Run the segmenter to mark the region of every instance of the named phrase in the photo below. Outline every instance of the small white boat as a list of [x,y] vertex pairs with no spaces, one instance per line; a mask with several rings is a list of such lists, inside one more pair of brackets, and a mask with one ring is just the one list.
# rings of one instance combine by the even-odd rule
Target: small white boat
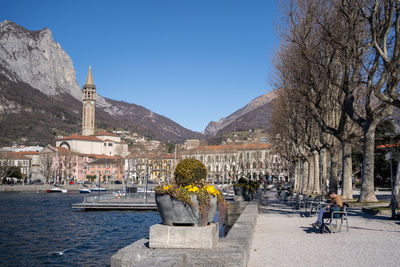
[[106,188],[100,187],[93,187],[95,188],[90,188],[90,191],[93,192],[102,192],[106,191]]
[[47,193],[67,193],[67,189],[62,189],[58,187],[52,187],[54,188],[47,189]]
[[91,193],[91,190],[86,188],[87,189],[83,188],[85,189],[80,189],[80,193],[84,194]]

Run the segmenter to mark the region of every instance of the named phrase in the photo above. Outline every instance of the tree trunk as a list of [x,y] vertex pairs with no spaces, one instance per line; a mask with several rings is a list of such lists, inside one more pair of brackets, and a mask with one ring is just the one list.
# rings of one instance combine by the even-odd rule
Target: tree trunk
[[321,186],[321,193],[326,193],[326,188],[327,170],[327,151],[328,150],[325,149],[321,150],[320,165],[320,166]]
[[311,156],[309,161],[308,168],[308,180],[307,185],[306,192],[311,193],[312,193],[314,185],[314,158],[312,157]]
[[309,174],[309,162],[306,160],[305,162],[304,160],[303,167],[302,183],[301,192],[302,194],[306,191],[307,187],[308,178]]
[[346,141],[342,141],[342,195],[343,199],[353,199],[352,184],[352,154],[351,156],[352,150],[351,145],[347,142]]
[[358,202],[376,202],[378,201],[375,195],[374,184],[374,159],[375,133],[376,125],[368,121],[364,124],[364,155],[363,162],[362,183],[360,196]]
[[300,185],[299,180],[300,179],[299,172],[299,161],[295,161],[294,168],[294,191],[298,192],[300,188],[299,183]]
[[298,173],[298,192],[301,192],[302,188],[302,179],[304,172],[304,167],[302,162],[300,161],[299,160]]
[[398,154],[398,161],[396,174],[395,179],[394,194],[396,202],[396,208],[400,208],[400,151]]
[[331,162],[330,170],[329,189],[329,191],[332,191],[337,192],[338,181],[337,168],[337,154],[336,149],[331,149],[330,154],[330,164]]
[[320,172],[320,155],[318,151],[314,151],[314,180],[313,193],[320,193],[320,181],[321,177]]

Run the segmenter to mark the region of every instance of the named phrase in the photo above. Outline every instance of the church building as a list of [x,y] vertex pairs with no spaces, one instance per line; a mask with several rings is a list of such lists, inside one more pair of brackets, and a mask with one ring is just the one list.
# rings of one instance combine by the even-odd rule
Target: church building
[[120,156],[125,156],[129,155],[127,143],[123,142],[120,136],[109,132],[101,132],[95,133],[95,114],[96,92],[96,87],[93,82],[91,68],[89,65],[89,71],[87,77],[86,82],[83,86],[83,90],[82,99],[83,103],[82,120],[82,134],[80,135],[76,134],[59,139],[55,142],[57,147],[64,147],[74,152],[91,155]]

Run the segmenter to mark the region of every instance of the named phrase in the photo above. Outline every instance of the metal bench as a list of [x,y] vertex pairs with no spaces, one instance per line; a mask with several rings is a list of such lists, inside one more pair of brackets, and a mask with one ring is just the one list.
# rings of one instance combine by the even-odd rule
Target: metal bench
[[[343,203],[343,208],[340,210],[331,212],[331,216],[326,224],[332,232],[341,232],[344,221],[345,221],[346,225],[347,231],[349,231],[348,220],[347,209],[349,205],[347,203]],[[340,220],[340,224],[339,222]]]
[[[313,200],[309,201],[308,206],[310,208],[309,213],[310,216],[312,216],[314,210],[314,214],[317,214],[322,205],[326,203],[323,201],[322,200],[322,196],[316,196]],[[307,209],[304,211],[307,212]]]
[[300,196],[298,193],[293,194],[288,200],[287,203],[289,206],[295,205],[295,204],[298,200]]

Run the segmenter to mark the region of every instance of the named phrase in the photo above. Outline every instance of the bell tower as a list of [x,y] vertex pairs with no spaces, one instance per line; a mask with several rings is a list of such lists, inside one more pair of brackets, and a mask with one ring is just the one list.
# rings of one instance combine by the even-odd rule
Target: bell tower
[[82,97],[83,105],[82,131],[82,135],[93,135],[94,133],[95,111],[95,103],[96,91],[96,87],[93,82],[92,74],[91,70],[91,66],[89,66],[89,69],[86,82],[83,86],[82,92],[83,91]]

